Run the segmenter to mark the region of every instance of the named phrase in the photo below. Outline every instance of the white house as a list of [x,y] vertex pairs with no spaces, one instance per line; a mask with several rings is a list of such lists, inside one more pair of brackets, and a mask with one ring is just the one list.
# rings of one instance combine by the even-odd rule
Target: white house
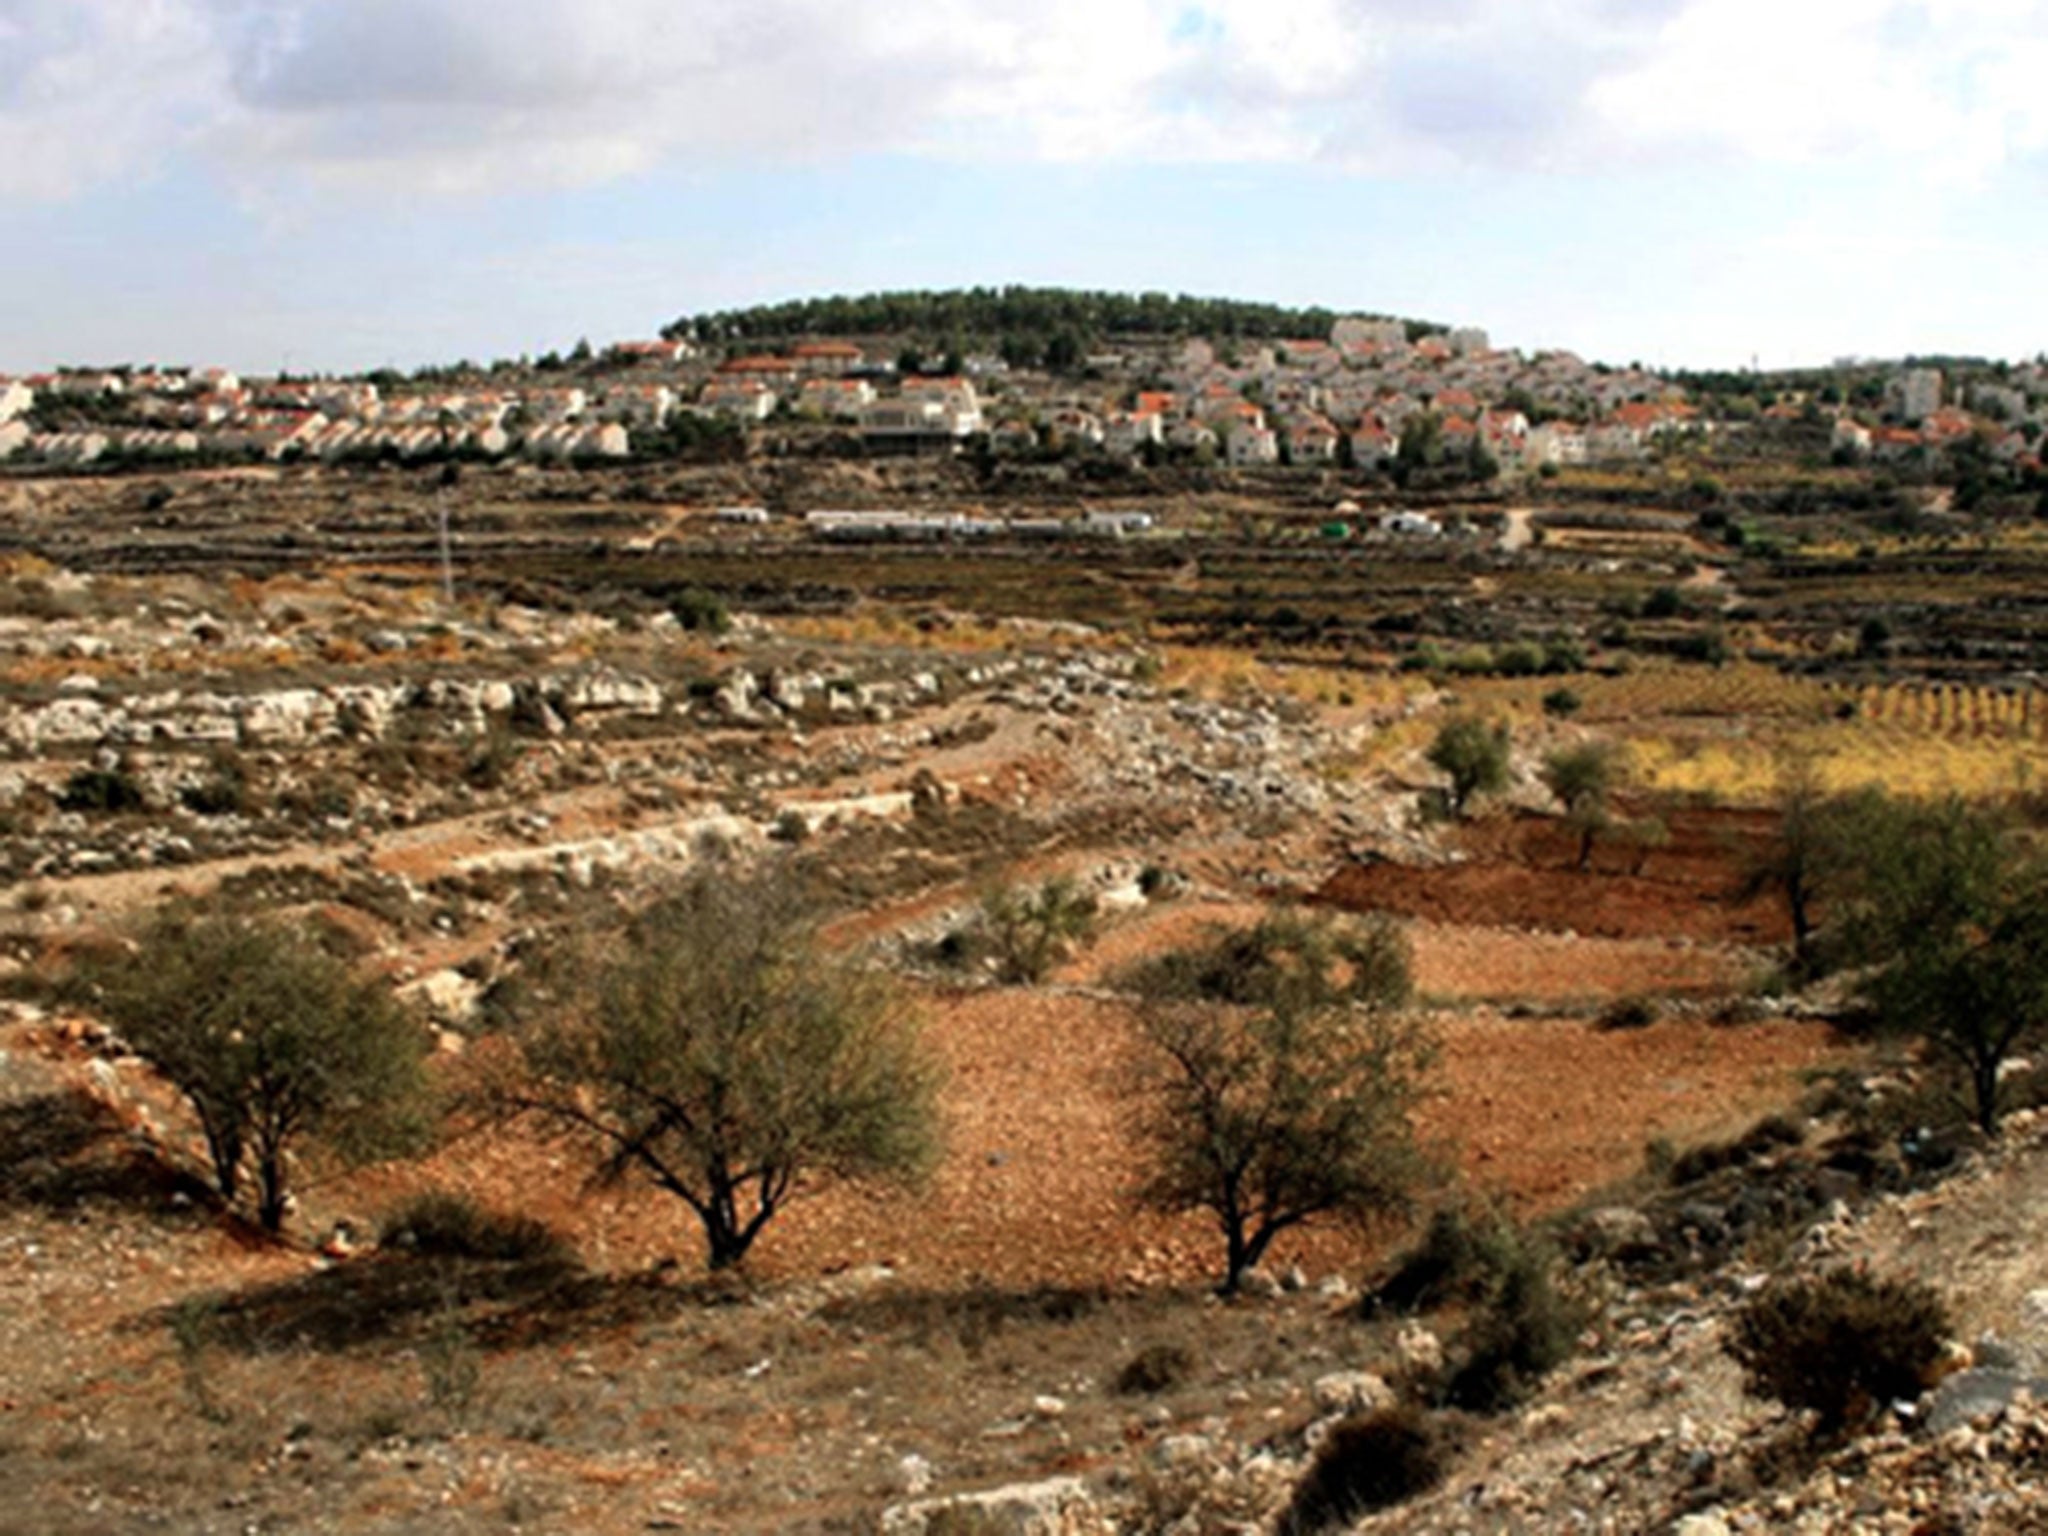
[[1391,319],[1370,319],[1359,317],[1345,317],[1334,323],[1330,338],[1331,344],[1342,352],[1353,354],[1403,350],[1407,344],[1406,328],[1402,321]]
[[1229,463],[1239,466],[1272,465],[1279,461],[1279,442],[1277,434],[1264,425],[1244,424],[1231,427],[1227,442]]
[[1136,454],[1147,445],[1160,445],[1163,441],[1162,421],[1158,413],[1149,411],[1113,412],[1104,422],[1103,446],[1111,453]]
[[1291,424],[1288,430],[1288,444],[1291,460],[1297,464],[1326,464],[1336,461],[1341,435],[1331,423],[1319,417],[1309,417]]
[[20,380],[9,378],[0,378],[0,424],[9,421],[28,412],[34,405],[36,396],[34,390]]
[[1056,439],[1062,441],[1077,441],[1084,444],[1098,446],[1104,442],[1105,434],[1101,419],[1091,412],[1073,406],[1056,411],[1050,420]]
[[605,390],[598,409],[606,419],[657,429],[665,424],[675,407],[675,395],[667,385],[618,385]]
[[1117,537],[1149,531],[1154,521],[1151,515],[1143,512],[1117,511],[1092,511],[1084,514],[1081,523],[1082,530],[1087,533]]
[[818,376],[840,376],[864,366],[864,357],[861,347],[851,343],[830,340],[801,343],[792,349],[791,356],[803,374]]
[[896,397],[875,401],[861,411],[860,426],[864,435],[882,442],[901,442],[954,437],[953,418],[945,406],[937,401]]
[[1394,460],[1399,443],[1394,433],[1377,420],[1369,417],[1362,420],[1350,435],[1353,463],[1359,469],[1378,469],[1391,464]]
[[697,402],[701,409],[745,421],[763,422],[774,412],[778,398],[774,390],[759,379],[734,376],[718,376],[706,384]]
[[839,421],[858,421],[863,410],[877,399],[875,388],[865,379],[820,376],[806,379],[797,392],[797,408],[809,414]]
[[983,430],[985,425],[978,396],[971,382],[965,378],[946,376],[916,376],[904,380],[900,391],[904,399],[915,402],[936,404],[943,408],[950,435],[964,437]]
[[630,437],[626,427],[616,423],[585,425],[570,423],[557,423],[538,427],[527,435],[524,446],[528,457],[547,459],[563,459],[596,457],[623,458],[630,454]]
[[143,429],[125,432],[117,435],[114,441],[118,449],[131,454],[169,457],[196,454],[200,446],[197,434],[189,431]]
[[1434,518],[1422,513],[1410,511],[1398,511],[1385,518],[1381,526],[1388,533],[1402,536],[1433,537],[1442,536],[1442,527]]
[[1845,452],[1860,457],[1868,456],[1874,444],[1870,430],[1846,415],[1836,417],[1831,434],[1831,449],[1836,452]]
[[4,461],[23,448],[29,441],[31,435],[27,424],[18,420],[0,421],[0,461]]
[[1886,406],[1909,424],[1917,424],[1942,406],[1944,382],[1942,371],[1932,368],[1913,368],[1887,379],[1885,387]]
[[1561,466],[1584,464],[1589,456],[1585,434],[1568,422],[1554,421],[1532,427],[1524,441],[1523,462],[1533,468],[1548,464]]
[[29,440],[29,449],[35,456],[48,463],[59,465],[80,466],[91,463],[101,457],[109,447],[108,440],[103,434],[88,432],[38,435]]

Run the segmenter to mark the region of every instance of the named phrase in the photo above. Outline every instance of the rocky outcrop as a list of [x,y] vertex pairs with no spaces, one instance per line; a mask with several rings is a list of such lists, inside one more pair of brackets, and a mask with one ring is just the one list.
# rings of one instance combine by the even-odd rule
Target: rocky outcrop
[[885,1509],[881,1517],[882,1536],[945,1536],[954,1532],[972,1532],[979,1536],[1110,1536],[1114,1528],[1079,1478],[1063,1477],[1035,1483],[1014,1484],[979,1492],[923,1499]]

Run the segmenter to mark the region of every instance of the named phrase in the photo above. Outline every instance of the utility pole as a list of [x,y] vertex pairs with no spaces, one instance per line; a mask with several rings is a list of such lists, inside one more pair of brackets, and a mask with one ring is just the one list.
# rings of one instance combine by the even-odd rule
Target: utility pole
[[449,515],[447,501],[449,491],[460,481],[460,466],[451,460],[443,464],[437,494],[437,516],[439,549],[444,605],[452,611],[455,603],[452,570],[452,560]]

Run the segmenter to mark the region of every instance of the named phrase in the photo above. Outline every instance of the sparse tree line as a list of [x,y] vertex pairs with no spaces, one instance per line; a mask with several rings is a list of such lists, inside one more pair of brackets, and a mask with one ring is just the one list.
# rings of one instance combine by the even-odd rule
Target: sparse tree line
[[[168,908],[130,939],[82,955],[69,996],[97,1010],[184,1095],[199,1125],[217,1194],[229,1206],[251,1195],[258,1222],[276,1232],[291,1212],[294,1167],[315,1157],[377,1156],[421,1147],[449,1109],[522,1121],[583,1146],[600,1178],[637,1178],[678,1198],[698,1220],[713,1269],[737,1264],[788,1202],[827,1182],[913,1184],[940,1156],[939,1070],[904,992],[885,974],[819,942],[819,911],[785,868],[706,871],[611,927],[576,926],[523,959],[500,1013],[508,1027],[465,1059],[455,1099],[435,1101],[424,1026],[310,928],[186,906]],[[1113,979],[1134,1005],[1136,1047],[1123,1088],[1140,1152],[1130,1192],[1146,1206],[1207,1214],[1221,1239],[1223,1288],[1235,1289],[1284,1232],[1323,1219],[1373,1221],[1402,1212],[1434,1172],[1412,1124],[1436,1054],[1427,1025],[1411,1009],[1407,940],[1393,923],[1282,910],[1255,926],[1142,962]],[[1738,900],[1775,894],[1787,910],[1795,978],[1846,970],[1870,1015],[1952,1068],[1972,1120],[1996,1132],[2009,1061],[2048,1030],[2048,865],[2009,814],[1955,800],[1909,803],[1873,791],[1830,797],[1801,782],[1785,796],[1773,831],[1750,852]],[[988,895],[965,940],[1003,983],[1039,983],[1093,931],[1093,898],[1061,879]],[[1598,741],[1552,753],[1541,769],[1586,868],[1596,839],[1613,831],[1619,752]],[[1431,745],[1455,816],[1506,783],[1509,742],[1505,728],[1458,716]]]
[[[997,349],[1011,365],[1070,370],[1096,345],[1117,339],[1203,337],[1225,341],[1327,337],[1340,315],[1331,310],[1151,292],[1138,294],[1010,286],[943,291],[912,291],[818,298],[682,317],[664,329],[664,335],[715,343],[765,343],[809,336],[913,336],[955,353],[970,343]],[[1407,321],[1411,340],[1441,329],[1439,325]]]
[[[711,1269],[734,1266],[791,1200],[828,1182],[914,1185],[940,1155],[939,1069],[905,993],[886,974],[818,941],[819,910],[784,866],[701,873],[615,925],[574,925],[525,955],[493,1012],[505,1029],[438,1073],[428,1070],[429,1032],[383,981],[360,975],[333,934],[314,926],[177,903],[131,934],[82,951],[63,987],[68,1002],[95,1010],[183,1096],[198,1125],[213,1188],[225,1208],[248,1204],[265,1230],[283,1231],[308,1169],[425,1150],[443,1122],[517,1121],[581,1147],[599,1180],[637,1179],[680,1200],[698,1220]],[[1141,1003],[1137,1058],[1123,1086],[1146,1154],[1130,1191],[1144,1205],[1210,1213],[1225,1244],[1224,1288],[1234,1290],[1280,1234],[1315,1218],[1375,1216],[1399,1209],[1424,1167],[1408,1118],[1434,1052],[1425,1028],[1405,1012],[1409,956],[1398,928],[1282,915],[1124,978]],[[991,890],[973,921],[971,943],[1001,984],[1035,984],[1093,932],[1094,898],[1057,876],[1035,887]]]
[[[1792,938],[1787,980],[1797,985],[1844,973],[1869,1020],[1889,1034],[1921,1041],[1931,1058],[1956,1078],[1958,1099],[1981,1131],[1994,1135],[2003,1110],[2011,1062],[2048,1036],[2048,861],[2035,834],[2010,807],[1949,797],[1928,801],[1895,797],[1873,786],[1846,793],[1824,793],[1805,769],[1793,766],[1767,835],[1743,852],[1738,902],[1773,895],[1782,903]],[[1625,758],[1613,743],[1593,739],[1548,752],[1537,773],[1575,839],[1577,870],[1589,870],[1599,838],[1624,839],[1641,852],[1661,844],[1667,831],[1656,818],[1624,819],[1614,806],[1625,781]],[[1511,783],[1512,738],[1507,724],[1461,713],[1442,725],[1423,755],[1447,782],[1424,801],[1455,821],[1468,815],[1479,798],[1503,793]]]

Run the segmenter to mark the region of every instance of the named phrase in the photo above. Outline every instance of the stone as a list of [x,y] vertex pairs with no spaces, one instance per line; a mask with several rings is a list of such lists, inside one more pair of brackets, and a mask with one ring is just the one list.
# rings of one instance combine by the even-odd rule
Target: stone
[[988,1490],[891,1506],[881,1513],[881,1536],[941,1536],[945,1533],[971,1531],[978,1536],[1109,1536],[1113,1528],[1080,1479],[1060,1476],[1043,1482],[1011,1484]]
[[1155,1465],[1163,1469],[1170,1470],[1201,1465],[1215,1454],[1215,1443],[1207,1436],[1196,1434],[1178,1434],[1163,1438],[1152,1450],[1152,1459]]
[[1688,1514],[1678,1520],[1672,1531],[1672,1536],[1732,1536],[1731,1528],[1721,1515],[1712,1512]]
[[1980,1416],[2002,1412],[2024,1390],[2036,1399],[2048,1398],[2048,1378],[2030,1378],[2015,1372],[1979,1368],[1959,1372],[1947,1377],[1935,1391],[1925,1419],[1927,1433],[1938,1438],[1968,1425]]
[[1394,1406],[1397,1396],[1383,1377],[1373,1373],[1355,1370],[1330,1373],[1316,1379],[1311,1390],[1318,1412],[1325,1414],[1347,1414],[1373,1411]]
[[1589,1249],[1599,1256],[1613,1258],[1654,1249],[1658,1243],[1657,1231],[1650,1218],[1641,1211],[1628,1206],[1611,1206],[1592,1211],[1580,1228],[1581,1238]]
[[436,1019],[445,1024],[461,1024],[473,1017],[481,999],[482,989],[479,983],[452,968],[431,973],[403,990],[406,994],[416,997]]
[[927,1458],[916,1453],[909,1453],[900,1458],[896,1468],[896,1483],[901,1492],[911,1498],[920,1497],[929,1492],[933,1481],[933,1467]]
[[1436,1375],[1442,1372],[1445,1362],[1443,1345],[1439,1337],[1428,1328],[1418,1325],[1410,1325],[1401,1329],[1396,1342],[1396,1350],[1404,1371],[1412,1375]]

